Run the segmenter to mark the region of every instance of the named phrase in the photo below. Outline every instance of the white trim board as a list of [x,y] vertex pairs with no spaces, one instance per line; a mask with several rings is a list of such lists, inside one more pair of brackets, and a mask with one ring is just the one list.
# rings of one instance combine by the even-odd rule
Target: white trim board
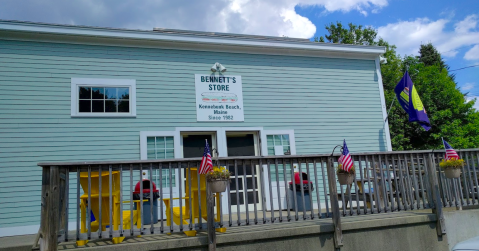
[[137,47],[143,45],[177,49],[190,49],[212,51],[237,52],[244,53],[320,57],[361,58],[367,58],[371,59],[385,52],[385,46],[365,46],[341,44],[281,40],[276,38],[262,39],[250,36],[217,33],[213,36],[209,36],[204,33],[192,31],[186,31],[182,33],[171,34],[163,32],[147,30],[133,30],[67,25],[61,25],[3,20],[0,24],[0,36],[9,39],[36,41],[63,42],[87,44],[105,44],[113,47],[118,44]]
[[385,47],[379,46],[365,46],[325,43],[300,42],[290,41],[279,41],[249,38],[230,38],[215,36],[208,37],[208,36],[177,34],[171,34],[154,31],[118,29],[69,25],[45,24],[27,22],[9,21],[0,21],[0,30],[5,30],[55,34],[89,36],[107,37],[129,39],[142,39],[166,41],[198,43],[236,45],[241,46],[268,47],[299,49],[319,50],[330,51],[355,52],[361,53],[382,54],[385,52]]
[[387,114],[387,108],[386,106],[384,92],[382,78],[380,66],[380,60],[379,56],[375,59],[376,71],[378,79],[378,84],[379,88],[381,105],[383,116],[383,124],[384,132],[386,139],[387,149],[388,151],[392,151],[392,145],[391,141],[389,128],[388,121],[385,121],[388,115]]

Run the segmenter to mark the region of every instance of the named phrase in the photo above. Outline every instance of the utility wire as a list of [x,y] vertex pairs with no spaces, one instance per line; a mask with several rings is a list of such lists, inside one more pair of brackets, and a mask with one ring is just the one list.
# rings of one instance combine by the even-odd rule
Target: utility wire
[[452,70],[447,71],[449,72],[456,71],[468,68],[477,67],[479,66],[479,64],[475,64],[477,65],[473,65],[469,66],[456,69]]

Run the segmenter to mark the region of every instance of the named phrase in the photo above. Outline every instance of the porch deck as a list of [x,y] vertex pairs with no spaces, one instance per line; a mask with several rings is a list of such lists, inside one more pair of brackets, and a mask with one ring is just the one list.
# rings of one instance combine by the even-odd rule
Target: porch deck
[[[368,153],[354,155],[358,166],[354,184],[345,187],[336,182],[334,166],[336,157],[325,155],[232,157],[217,159],[218,164],[236,172],[242,166],[244,187],[247,187],[246,168],[251,168],[251,175],[258,183],[252,182],[252,200],[248,202],[248,196],[244,195],[244,212],[236,202],[243,200],[233,200],[231,196],[223,196],[224,200],[216,204],[223,213],[222,226],[228,228],[226,233],[218,233],[217,245],[273,239],[324,233],[334,241],[334,248],[342,247],[342,231],[347,231],[347,224],[357,224],[358,229],[368,226],[369,222],[375,222],[371,227],[391,226],[393,221],[398,226],[409,217],[423,216],[428,221],[436,221],[437,237],[446,234],[442,212],[443,207],[459,207],[479,204],[479,199],[474,188],[478,187],[477,170],[479,155],[478,149],[459,150],[468,163],[463,168],[461,177],[457,179],[446,179],[437,164],[442,157],[442,153],[429,151]],[[163,224],[147,224],[130,228],[138,218],[130,214],[125,226],[121,221],[124,210],[133,210],[132,199],[129,205],[122,206],[122,197],[131,195],[135,173],[141,174],[148,169],[151,181],[153,170],[169,170],[169,180],[173,180],[172,171],[177,170],[186,173],[196,173],[194,169],[201,159],[194,159],[94,162],[42,163],[45,184],[41,195],[48,198],[42,211],[41,231],[44,235],[41,241],[44,250],[69,249],[76,247],[72,240],[90,240],[86,247],[116,248],[141,243],[155,246],[149,249],[188,248],[202,249],[206,241],[206,222],[192,224],[192,229],[200,230],[196,237],[186,237],[182,232],[191,229],[187,221],[181,226],[167,227],[163,217],[159,217]],[[207,208],[198,202],[206,196],[199,182],[188,178],[184,182],[180,175],[174,177],[178,185],[179,194],[197,196],[199,210]],[[304,186],[302,175],[298,175],[300,188],[291,187],[293,191],[289,196],[288,187],[279,185],[288,181],[287,175],[279,175],[286,174],[304,173],[309,181]],[[104,226],[115,226],[100,233],[88,226],[92,209]],[[291,223],[287,220],[288,212],[283,208],[291,202],[304,208],[307,199],[313,210],[289,211]],[[163,185],[159,182],[160,195],[173,201],[172,181],[166,187],[168,192],[162,192]],[[69,209],[78,209],[73,214],[77,227],[76,231],[69,231]],[[239,194],[237,175],[234,186],[228,187],[226,194]],[[111,237],[127,237],[124,244],[111,245]],[[70,191],[70,181],[75,179],[81,181],[85,194],[81,195],[80,183]],[[138,215],[143,215],[143,207],[137,207]],[[102,194],[102,199],[98,201],[93,193]],[[311,191],[310,197],[303,197],[307,189]],[[97,176],[98,184],[94,186],[92,180]],[[182,205],[191,207],[191,199],[189,204],[185,201]],[[104,196],[102,191],[111,191]],[[143,191],[142,181],[139,191]],[[284,211],[267,211],[271,209]],[[316,207],[321,209],[320,215]],[[357,196],[344,196],[349,194]]]

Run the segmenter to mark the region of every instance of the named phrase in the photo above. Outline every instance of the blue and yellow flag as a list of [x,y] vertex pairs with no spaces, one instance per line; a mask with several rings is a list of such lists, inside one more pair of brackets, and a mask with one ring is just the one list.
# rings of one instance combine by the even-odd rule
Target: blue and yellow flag
[[403,109],[409,114],[409,122],[418,122],[427,132],[431,127],[430,122],[423,104],[417,92],[409,75],[407,71],[406,71],[403,77],[397,85],[394,90],[396,94],[398,100]]

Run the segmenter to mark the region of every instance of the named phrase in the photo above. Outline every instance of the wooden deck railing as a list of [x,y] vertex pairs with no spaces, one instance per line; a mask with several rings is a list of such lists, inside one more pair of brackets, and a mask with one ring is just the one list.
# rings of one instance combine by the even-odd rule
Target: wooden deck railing
[[[342,246],[341,217],[352,217],[356,215],[394,212],[404,210],[432,209],[438,216],[438,235],[445,234],[442,207],[459,207],[478,204],[479,149],[467,149],[457,151],[466,162],[459,179],[446,179],[438,164],[444,155],[444,151],[419,151],[385,152],[352,154],[356,169],[356,177],[351,186],[340,186],[336,180],[335,168],[338,156],[324,155],[302,155],[251,157],[230,157],[214,159],[214,165],[227,167],[234,175],[226,192],[216,198],[216,225],[218,229],[251,225],[313,220],[319,218],[332,218],[335,225],[335,243],[337,247]],[[66,162],[38,163],[42,168],[42,205],[41,209],[40,246],[42,250],[56,250],[58,243],[76,240],[78,245],[85,244],[88,240],[113,238],[113,242],[121,242],[124,237],[141,235],[183,232],[189,235],[206,228],[204,198],[202,180],[194,174],[201,158],[185,159],[119,161]],[[154,186],[148,181],[139,183],[141,192],[133,198],[134,186],[145,175],[153,181],[154,173],[158,173],[159,209],[157,224],[155,217],[156,206],[154,192],[143,194],[145,186]],[[299,177],[299,185],[289,184],[297,172]],[[144,202],[149,202],[149,208],[145,208]]]

